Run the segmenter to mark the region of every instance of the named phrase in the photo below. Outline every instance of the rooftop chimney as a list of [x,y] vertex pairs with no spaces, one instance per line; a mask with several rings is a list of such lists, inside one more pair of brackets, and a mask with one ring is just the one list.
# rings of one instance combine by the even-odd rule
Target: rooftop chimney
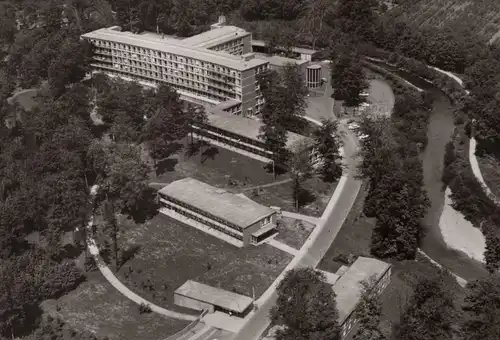
[[226,17],[224,15],[220,15],[218,18],[218,23],[220,26],[224,26],[226,22]]

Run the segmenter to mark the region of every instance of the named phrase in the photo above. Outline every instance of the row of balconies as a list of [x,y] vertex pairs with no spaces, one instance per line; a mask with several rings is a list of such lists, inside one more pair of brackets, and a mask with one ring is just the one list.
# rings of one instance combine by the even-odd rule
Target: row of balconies
[[[235,84],[240,83],[240,79],[235,82],[234,78],[223,75],[218,74],[214,72],[209,71],[205,71],[201,73],[196,72],[192,72],[185,69],[179,72],[187,72],[193,75],[198,76],[205,76],[210,78],[213,80],[221,82],[225,84],[227,83],[231,85]],[[138,63],[136,62],[121,58],[114,58],[112,62],[117,62],[117,59],[124,59],[121,61],[119,61],[121,64],[132,65],[146,69],[158,70],[162,67],[152,64],[147,64],[147,66],[138,66]],[[175,70],[174,68],[170,68],[162,68],[165,70]],[[103,59],[97,58],[95,58],[101,60]],[[97,53],[101,54],[100,52]]]
[[[137,57],[147,57],[151,58],[151,56],[161,60],[180,63],[186,65],[192,66],[193,65],[204,69],[215,70],[220,73],[231,75],[241,78],[241,72],[236,71],[226,67],[221,67],[215,64],[207,62],[196,60],[197,59],[179,57],[170,55],[169,58],[147,53],[133,52],[114,47],[107,47],[108,51],[112,51],[118,55],[118,51],[137,55]],[[187,62],[187,60],[191,60],[193,62]],[[149,50],[150,53],[154,50]],[[96,51],[96,53],[99,49],[99,47]],[[102,46],[100,49],[103,49]]]
[[[187,85],[189,84],[181,84],[170,82],[168,82],[172,87],[176,89],[184,91],[198,96],[203,97],[220,102],[232,99],[237,99],[236,96],[225,96],[219,91],[213,91],[208,88],[203,91],[200,91],[200,88]],[[122,69],[117,69],[110,65],[95,63],[92,66],[100,69],[110,71],[115,74],[117,73],[126,76],[137,79],[154,84],[161,82],[167,82],[163,79],[152,76],[142,73],[132,73]]]

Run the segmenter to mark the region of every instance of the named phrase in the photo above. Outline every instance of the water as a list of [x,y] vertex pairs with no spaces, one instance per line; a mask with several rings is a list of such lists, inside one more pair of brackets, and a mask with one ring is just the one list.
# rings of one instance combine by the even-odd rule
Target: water
[[456,107],[442,91],[423,79],[381,62],[371,62],[394,73],[418,87],[431,93],[433,98],[433,108],[430,112],[428,130],[428,145],[421,155],[423,164],[424,182],[431,204],[422,222],[425,230],[425,235],[421,241],[421,249],[434,260],[455,274],[467,280],[472,280],[484,276],[486,272],[483,265],[477,261],[471,259],[461,252],[450,249],[445,243],[439,227],[439,220],[443,209],[445,198],[445,188],[442,182],[443,160],[446,145],[451,139],[454,128],[453,113]]

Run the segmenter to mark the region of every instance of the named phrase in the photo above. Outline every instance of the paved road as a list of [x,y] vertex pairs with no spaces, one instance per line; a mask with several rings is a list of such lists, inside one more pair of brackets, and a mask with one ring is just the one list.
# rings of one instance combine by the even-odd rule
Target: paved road
[[[338,194],[336,203],[331,211],[327,211],[326,215],[322,217],[320,224],[316,227],[319,231],[316,236],[302,254],[296,257],[297,261],[294,268],[312,267],[316,267],[333,242],[341,228],[355,200],[361,185],[361,181],[355,179],[356,169],[357,163],[353,156],[356,152],[356,142],[354,137],[342,125],[342,129],[346,132],[344,139],[344,148],[346,165],[348,166],[344,185]],[[273,291],[269,298],[265,300],[253,314],[235,337],[234,340],[255,340],[262,334],[270,323],[269,314],[271,308],[275,305],[277,297],[276,291]]]

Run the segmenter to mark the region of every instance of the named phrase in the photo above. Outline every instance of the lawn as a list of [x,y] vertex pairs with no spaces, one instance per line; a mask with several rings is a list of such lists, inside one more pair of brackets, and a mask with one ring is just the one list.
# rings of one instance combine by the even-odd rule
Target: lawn
[[[320,217],[325,209],[337,186],[337,182],[331,183],[324,182],[318,177],[313,177],[305,181],[302,185],[303,189],[300,196],[299,208],[299,212],[306,215]],[[296,212],[292,191],[292,182],[286,183],[267,188],[263,188],[249,192],[247,196],[255,201],[268,206],[277,206],[286,211]]]
[[156,340],[163,339],[187,326],[190,322],[166,318],[155,313],[141,314],[137,305],[119,293],[115,288],[111,286],[99,272],[94,272],[89,275],[88,281],[81,284],[78,288],[57,300],[48,300],[42,303],[42,308],[44,312],[54,317],[58,317],[72,327],[76,329],[91,332],[100,337],[107,337],[111,340]]
[[486,155],[482,157],[477,157],[481,172],[484,180],[493,194],[494,194],[497,199],[500,199],[500,161],[489,155]]
[[254,289],[256,299],[266,290],[291,260],[292,256],[265,243],[256,247],[238,248],[209,235],[203,232],[160,214],[143,225],[137,225],[125,220],[120,221],[120,226],[123,231],[120,242],[123,248],[138,249],[132,257],[119,270],[117,276],[130,289],[145,298],[163,307],[183,312],[190,311],[173,305],[173,292],[186,281],[190,279],[252,297]]
[[311,223],[294,219],[292,218],[282,217],[278,220],[277,229],[278,233],[275,240],[282,242],[291,247],[296,249],[300,249],[314,228],[315,226]]
[[222,187],[235,192],[245,188],[271,183],[274,181],[280,181],[287,178],[287,174],[278,174],[275,180],[273,178],[272,169],[270,170],[267,164],[232,151],[219,147],[204,145],[201,151],[197,150],[194,153],[189,151],[189,144],[187,140],[182,142],[183,148],[159,164],[158,169],[159,175],[152,179],[153,182],[168,183],[181,178],[192,177],[217,187]]

